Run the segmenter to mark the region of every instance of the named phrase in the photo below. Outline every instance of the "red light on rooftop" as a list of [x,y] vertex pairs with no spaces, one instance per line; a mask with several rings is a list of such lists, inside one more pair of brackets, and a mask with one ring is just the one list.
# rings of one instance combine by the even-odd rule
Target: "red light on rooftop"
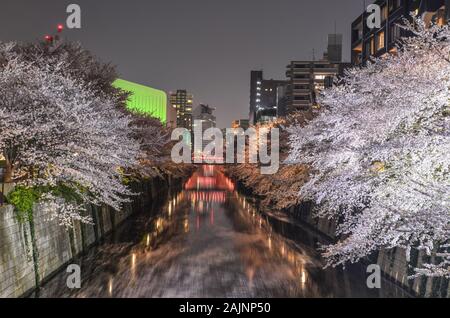
[[60,23],[57,27],[58,32],[62,32],[64,28],[65,27],[61,24]]
[[46,34],[45,39],[47,42],[52,42],[53,41],[53,37],[49,35],[47,35]]

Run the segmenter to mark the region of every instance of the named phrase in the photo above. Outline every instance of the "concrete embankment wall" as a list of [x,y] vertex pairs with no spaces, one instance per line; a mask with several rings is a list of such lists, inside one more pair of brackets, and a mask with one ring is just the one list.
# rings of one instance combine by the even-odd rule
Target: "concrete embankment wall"
[[33,222],[19,223],[15,214],[13,206],[7,205],[0,207],[0,298],[20,297],[36,289],[41,283],[66,266],[78,255],[86,251],[114,229],[134,213],[150,205],[163,191],[167,191],[168,181],[163,179],[154,179],[150,181],[133,186],[133,191],[141,193],[140,196],[132,198],[133,202],[127,203],[122,211],[118,212],[106,206],[99,207],[89,206],[88,210],[94,221],[95,225],[76,223],[73,229],[69,230],[58,225],[56,221],[48,221],[49,216],[44,213],[42,208],[38,205],[34,207],[34,213]]
[[[383,250],[370,257],[364,261],[368,264],[379,264],[385,278],[402,287],[413,295],[420,297],[431,297],[450,298],[450,286],[449,279],[422,277],[410,280],[408,277],[414,274],[407,261],[405,249],[398,248],[390,250]],[[285,211],[291,218],[301,223],[306,225],[318,233],[325,236],[331,241],[336,239],[336,234],[337,223],[335,220],[331,220],[313,217],[312,207],[314,206],[310,202],[306,202]],[[418,267],[424,263],[433,263],[436,261],[428,257],[422,252],[413,251],[411,257],[410,265]],[[239,191],[251,197],[252,191],[245,186],[242,182],[237,181]]]
[[[444,278],[434,278],[422,277],[411,280],[407,277],[413,275],[413,271],[408,264],[405,250],[400,248],[396,248],[389,250],[382,250],[367,260],[367,263],[377,263],[380,267],[385,277],[389,280],[401,286],[412,294],[421,297],[433,297],[450,298],[450,287],[449,280]],[[312,204],[305,203],[285,211],[293,218],[309,225],[319,232],[325,235],[331,239],[335,239],[336,222],[332,220],[314,218],[312,211]],[[422,252],[413,251],[411,257],[411,265],[420,266],[422,263],[431,261],[433,263],[434,259],[430,259]]]

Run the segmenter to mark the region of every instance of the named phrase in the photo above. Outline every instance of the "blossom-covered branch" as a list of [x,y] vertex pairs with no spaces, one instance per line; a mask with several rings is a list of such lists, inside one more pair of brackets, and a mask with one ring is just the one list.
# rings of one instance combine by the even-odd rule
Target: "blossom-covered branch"
[[[403,247],[409,252],[413,248],[425,251],[429,255],[450,238],[450,126],[449,92],[450,84],[450,31],[448,26],[441,27],[436,25],[427,28],[421,20],[413,19],[413,23],[406,23],[405,28],[415,35],[404,39],[397,53],[373,60],[364,67],[350,69],[335,87],[324,92],[320,99],[324,111],[306,126],[290,128],[290,143],[292,148],[288,162],[308,164],[315,172],[308,183],[302,188],[300,195],[313,200],[318,206],[317,216],[342,220],[338,230],[341,240],[336,244],[327,246],[324,253],[330,266],[354,262],[381,248]],[[437,269],[431,265],[424,265],[429,270],[417,269],[418,273],[428,274]],[[448,263],[442,262],[441,275],[449,275]]]

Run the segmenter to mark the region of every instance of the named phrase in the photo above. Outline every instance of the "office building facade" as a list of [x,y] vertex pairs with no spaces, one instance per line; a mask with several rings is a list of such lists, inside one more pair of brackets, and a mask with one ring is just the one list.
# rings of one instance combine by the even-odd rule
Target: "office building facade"
[[286,81],[286,84],[278,86],[277,89],[277,117],[285,117],[287,114],[288,105],[289,97],[288,93],[289,87],[288,83]]
[[263,77],[263,71],[251,71],[250,96],[250,124],[253,125],[260,123],[269,122],[277,118],[277,88],[287,83],[283,80],[265,80]]
[[192,114],[192,118],[194,122],[198,121],[202,123],[203,130],[206,130],[210,128],[215,128],[216,126],[216,118],[213,113],[215,109],[209,106],[210,105],[201,104],[195,108]]
[[367,20],[371,13],[364,12],[352,23],[351,42],[351,61],[353,65],[365,64],[371,57],[379,57],[387,53],[395,53],[401,37],[408,36],[408,32],[399,26],[405,18],[409,18],[412,11],[420,16],[428,23],[432,21],[443,25],[448,19],[449,0],[380,0],[373,2],[381,7],[381,27],[372,29],[368,27]]
[[263,71],[251,71],[250,86],[250,109],[249,120],[253,126],[256,122],[257,109],[260,107],[260,100],[262,87],[263,75]]
[[317,103],[317,96],[321,90],[332,86],[334,79],[337,75],[342,74],[344,67],[347,65],[343,63],[332,63],[326,60],[322,60],[320,61],[292,61],[287,67],[286,75],[289,79],[289,84],[286,92],[287,96],[285,113],[288,114],[298,111],[311,111]]
[[282,117],[298,111],[312,111],[317,105],[317,97],[321,90],[331,87],[335,79],[338,75],[342,75],[344,70],[349,64],[342,62],[342,34],[329,34],[327,50],[323,55],[322,60],[304,61],[292,61],[287,66],[286,77],[289,79],[287,85],[278,87],[277,98],[279,116]]
[[[201,125],[201,132],[203,137],[205,131],[211,128],[216,128],[216,118],[214,114],[215,109],[209,106],[210,105],[200,104],[194,110],[192,115],[193,123],[193,131],[196,132],[197,125]],[[205,148],[211,141],[205,138],[204,138],[202,140],[202,152]],[[195,154],[197,156],[201,154]]]
[[329,34],[328,37],[328,45],[326,55],[326,60],[327,60],[333,63],[338,63],[342,62],[342,58],[343,38],[342,34]]
[[327,51],[323,55],[323,59],[316,61],[291,61],[287,68],[286,76],[289,80],[289,84],[285,87],[280,88],[278,92],[278,99],[280,114],[284,116],[297,111],[312,111],[317,105],[317,97],[321,90],[332,86],[335,78],[339,75],[342,75],[345,68],[348,64],[342,62],[342,34],[329,34]]
[[129,93],[129,96],[127,102],[127,108],[132,111],[159,119],[162,123],[166,124],[168,111],[167,94],[163,91],[139,84],[121,79],[117,79],[113,84],[113,86]]
[[176,110],[176,126],[179,128],[185,128],[192,131],[192,122],[193,100],[193,95],[189,93],[185,90],[178,90],[174,93],[170,93],[170,103],[172,107]]

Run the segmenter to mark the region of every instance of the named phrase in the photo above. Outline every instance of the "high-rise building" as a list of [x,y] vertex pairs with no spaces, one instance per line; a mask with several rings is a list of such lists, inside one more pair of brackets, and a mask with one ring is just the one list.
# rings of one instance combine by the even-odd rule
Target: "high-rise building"
[[279,80],[265,80],[263,77],[263,71],[251,71],[250,96],[250,124],[253,125],[257,123],[266,122],[276,119],[277,115],[277,90],[278,86],[285,85],[287,81]]
[[277,117],[284,117],[287,115],[288,99],[289,101],[288,90],[289,86],[287,82],[286,84],[278,86],[277,89]]
[[127,108],[133,111],[159,119],[163,123],[167,123],[167,116],[168,112],[167,105],[167,94],[163,91],[136,83],[120,79],[117,79],[113,84],[113,86],[129,93],[129,96],[127,102]]
[[329,34],[328,37],[327,58],[327,60],[334,63],[338,63],[342,62],[342,44],[343,38],[342,34]]
[[396,52],[398,41],[401,37],[408,36],[408,32],[399,26],[405,18],[409,18],[411,11],[423,17],[426,22],[434,21],[440,24],[445,24],[449,16],[450,0],[379,0],[374,3],[380,6],[381,12],[381,28],[369,28],[367,22],[370,13],[364,12],[352,23],[351,44],[351,48],[352,52],[351,61],[353,65],[359,65],[364,63],[372,57],[379,57],[389,52]]
[[202,122],[202,126],[205,130],[211,128],[215,128],[216,126],[216,118],[213,113],[215,110],[215,108],[213,108],[208,105],[205,104],[201,104],[195,108],[192,114],[192,117],[194,121],[200,121]]
[[167,127],[173,128],[173,129],[177,128],[177,113],[176,109],[172,106],[170,99],[170,95],[168,98],[167,105]]
[[185,90],[177,90],[176,93],[170,93],[170,103],[172,107],[176,110],[177,116],[177,127],[181,128],[185,128],[192,131],[192,121],[193,99],[193,95],[189,93]]
[[288,85],[278,90],[278,100],[280,117],[296,111],[311,111],[317,103],[317,96],[320,91],[333,85],[334,79],[339,75],[343,74],[343,70],[349,65],[346,63],[342,63],[342,35],[338,34],[330,34],[328,38],[328,50],[324,55],[323,59],[316,61],[292,61],[287,67],[286,75],[289,80]]
[[289,79],[289,85],[286,94],[287,94],[286,109],[285,113],[288,114],[297,111],[311,111],[316,104],[316,98],[318,93],[325,88],[331,87],[336,76],[342,72],[344,64],[340,63],[332,63],[326,60],[322,60],[320,61],[292,61],[287,67],[286,75]]
[[251,123],[254,124],[256,123],[256,117],[257,109],[260,108],[262,88],[263,75],[263,71],[251,71],[250,88],[250,113],[249,118]]
[[[215,109],[209,106],[210,105],[201,104],[195,108],[192,114],[193,124],[194,130],[195,132],[196,125],[201,125],[202,129],[202,136],[206,130],[210,128],[215,128],[216,126],[216,118],[213,113]],[[212,141],[204,139],[203,139],[202,150]]]

